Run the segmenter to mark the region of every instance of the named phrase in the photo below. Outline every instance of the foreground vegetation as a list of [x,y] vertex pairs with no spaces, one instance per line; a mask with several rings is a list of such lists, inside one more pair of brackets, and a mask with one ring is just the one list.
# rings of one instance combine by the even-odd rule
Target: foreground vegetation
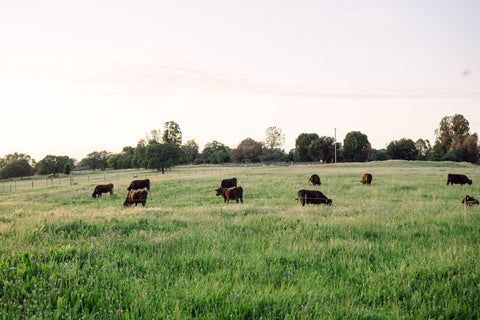
[[[474,319],[480,318],[480,207],[464,208],[460,201],[467,194],[480,198],[480,168],[471,164],[390,161],[359,164],[279,167],[178,167],[164,175],[153,176],[146,207],[122,208],[129,178],[113,180],[116,190],[113,196],[104,195],[100,200],[90,197],[95,184],[87,181],[74,185],[53,186],[0,195],[0,313],[3,318],[105,318],[138,319],[166,318],[307,319]],[[320,174],[322,185],[316,188],[334,200],[332,206],[302,206],[294,199],[299,188],[314,189],[306,182],[312,173]],[[236,177],[244,190],[244,205],[225,204],[214,192],[221,178]],[[466,174],[474,181],[471,186],[445,186],[448,172]],[[361,185],[359,181],[363,172],[374,174],[371,187]]]

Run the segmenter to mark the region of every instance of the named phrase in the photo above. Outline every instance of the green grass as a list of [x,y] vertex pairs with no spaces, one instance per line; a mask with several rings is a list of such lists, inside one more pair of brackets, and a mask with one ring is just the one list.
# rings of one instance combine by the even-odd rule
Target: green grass
[[[480,318],[480,207],[464,208],[460,201],[467,194],[480,198],[480,168],[469,164],[391,161],[374,163],[275,167],[178,167],[164,175],[153,176],[146,207],[122,208],[130,178],[125,177],[111,180],[115,185],[115,195],[93,200],[91,194],[96,183],[86,181],[73,186],[52,186],[13,193],[0,193],[0,314],[2,318],[186,319],[190,318],[281,319],[474,319]],[[214,192],[222,178],[236,177],[244,190],[244,204],[225,204]],[[320,190],[334,201],[332,206],[302,206],[295,200],[297,191],[302,188]],[[445,186],[448,172],[466,174],[475,182],[470,186]],[[312,173],[320,174],[322,185],[315,188],[306,182]],[[373,173],[372,186],[361,185],[359,181],[363,172]]]

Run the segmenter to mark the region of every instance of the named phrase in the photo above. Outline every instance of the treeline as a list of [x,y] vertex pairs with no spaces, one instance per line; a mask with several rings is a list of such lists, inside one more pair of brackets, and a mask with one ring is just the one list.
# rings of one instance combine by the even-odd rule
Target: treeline
[[359,131],[349,132],[345,137],[343,143],[335,142],[333,137],[319,136],[315,133],[302,133],[296,138],[295,147],[287,153],[281,148],[285,141],[283,131],[275,126],[267,128],[265,141],[257,141],[246,137],[237,147],[232,149],[217,140],[206,144],[201,152],[196,140],[190,140],[183,144],[180,126],[172,121],[164,123],[164,130],[151,130],[144,139],[139,140],[136,147],[125,146],[120,153],[113,154],[106,151],[94,151],[80,161],[64,156],[49,155],[37,162],[28,155],[19,153],[10,154],[0,159],[0,175],[3,179],[17,177],[31,176],[35,174],[50,174],[54,176],[60,173],[69,174],[71,170],[94,169],[104,170],[108,168],[115,169],[146,168],[164,172],[165,169],[179,164],[205,164],[273,162],[354,162],[379,161],[393,159],[443,161],[464,161],[479,164],[480,152],[477,133],[470,134],[469,122],[462,114],[443,117],[435,131],[436,141],[432,147],[429,140],[419,139],[415,141],[404,138],[390,142],[386,149],[376,150],[372,148],[367,136]]

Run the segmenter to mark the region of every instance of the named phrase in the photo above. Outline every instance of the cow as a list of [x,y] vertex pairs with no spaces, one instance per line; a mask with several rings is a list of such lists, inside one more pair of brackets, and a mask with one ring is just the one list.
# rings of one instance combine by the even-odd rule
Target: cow
[[146,180],[134,180],[132,181],[127,189],[129,191],[133,190],[137,190],[145,188],[148,190],[150,190],[150,180],[148,179],[144,179]]
[[110,195],[112,195],[114,191],[114,185],[110,183],[111,184],[101,185],[97,185],[95,188],[93,194],[92,192],[92,197],[95,198],[98,196],[99,197],[101,197],[102,193],[108,193],[109,191]]
[[236,200],[236,203],[239,203],[239,198],[242,204],[243,202],[243,191],[242,187],[235,187],[225,188],[221,187],[217,189],[215,189],[216,193],[216,197],[217,196],[221,195],[223,198],[225,203],[229,204],[229,200]]
[[141,203],[144,208],[146,203],[147,197],[147,191],[143,190],[142,191],[136,190],[132,190],[128,192],[126,199],[123,205],[126,207],[126,206],[130,206],[134,203],[136,207],[138,203]]
[[295,199],[300,201],[303,207],[306,204],[324,204],[331,205],[332,203],[332,199],[328,199],[322,192],[314,190],[305,190],[303,189],[298,191],[298,197]]
[[234,178],[228,179],[223,179],[221,183],[221,188],[226,188],[237,187],[237,180],[234,176]]
[[462,185],[467,183],[470,185],[472,184],[472,180],[468,179],[468,177],[464,175],[460,174],[448,174],[447,177],[447,185],[452,184],[450,185],[456,184],[460,184]]
[[317,185],[321,185],[320,177],[316,174],[314,174],[310,177],[309,182],[311,182],[314,186]]
[[372,175],[368,173],[364,173],[360,182],[363,184],[365,184],[370,185],[372,181]]
[[470,206],[475,205],[479,205],[479,200],[475,199],[474,198],[469,196],[470,195],[466,195],[466,197],[462,200],[462,204],[463,203]]

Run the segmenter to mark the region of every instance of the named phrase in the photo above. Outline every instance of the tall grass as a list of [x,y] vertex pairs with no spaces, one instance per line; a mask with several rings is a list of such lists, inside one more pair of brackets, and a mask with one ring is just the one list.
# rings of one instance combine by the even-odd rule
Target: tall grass
[[[94,185],[88,182],[73,186],[52,187],[0,195],[0,313],[3,318],[108,318],[131,319],[172,318],[301,319],[477,319],[480,315],[480,276],[479,272],[480,214],[478,206],[465,210],[460,202],[466,193],[478,198],[480,170],[474,166],[445,163],[441,166],[398,161],[385,163],[276,167],[241,167],[218,170],[201,167],[181,167],[153,178],[146,207],[122,208],[129,179],[114,180],[116,194],[98,199],[91,198]],[[316,188],[334,200],[332,206],[302,206],[295,199],[297,190],[304,188],[315,189],[306,181],[313,172],[320,175],[323,184]],[[244,189],[244,205],[226,204],[213,192],[222,179],[234,176]],[[446,186],[446,174],[452,171],[466,173],[475,183],[471,186]],[[373,173],[372,186],[361,185],[359,181],[363,172]]]

